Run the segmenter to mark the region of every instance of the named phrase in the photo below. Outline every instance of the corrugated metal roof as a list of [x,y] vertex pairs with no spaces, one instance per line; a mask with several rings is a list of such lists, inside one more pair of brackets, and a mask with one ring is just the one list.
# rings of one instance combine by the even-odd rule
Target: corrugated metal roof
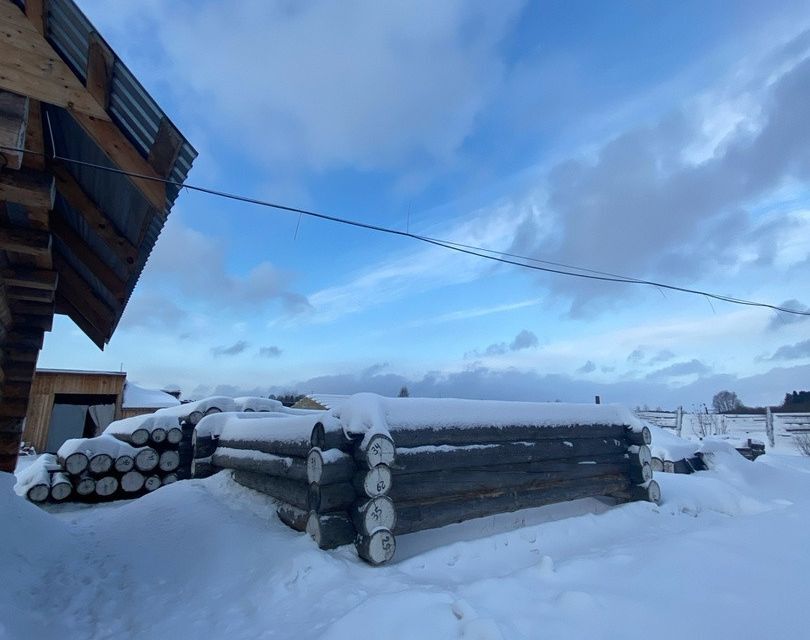
[[[90,198],[108,218],[119,234],[125,237],[137,250],[137,257],[133,265],[124,263],[88,223],[83,212],[75,210],[58,194],[54,208],[54,215],[61,216],[102,261],[124,282],[124,301],[117,300],[94,273],[84,265],[65,243],[55,239],[54,248],[88,283],[95,295],[112,309],[115,317],[110,326],[100,327],[107,340],[111,337],[161,231],[167,216],[179,193],[178,187],[167,185],[165,213],[156,209],[126,176],[66,162],[65,168]],[[113,122],[124,134],[143,158],[147,159],[156,140],[161,123],[169,119],[126,66],[113,52],[108,112]],[[85,83],[90,42],[101,37],[73,0],[48,0],[45,37],[81,81]],[[59,156],[104,166],[115,167],[103,151],[66,109],[43,103],[43,110],[50,122],[55,150]],[[183,183],[198,153],[180,133],[181,141],[177,157],[168,171],[168,179]]]
[[[161,121],[166,115],[122,61],[116,55],[113,62],[109,109],[112,119],[127,136],[144,158],[148,156],[156,137]],[[48,11],[46,36],[54,48],[69,65],[82,82],[86,82],[86,71],[91,35],[98,32],[72,0],[50,0],[47,4]],[[185,180],[197,153],[185,138],[169,176],[172,181],[181,182]],[[167,187],[167,210],[173,204],[178,194],[177,187]]]

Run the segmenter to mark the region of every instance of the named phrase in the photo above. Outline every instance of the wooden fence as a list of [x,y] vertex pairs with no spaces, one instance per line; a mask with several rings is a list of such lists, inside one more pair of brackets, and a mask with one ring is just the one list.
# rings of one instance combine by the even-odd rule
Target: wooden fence
[[[765,413],[753,414],[707,414],[712,421],[711,432],[705,435],[726,435],[747,439],[759,439],[765,441],[772,447],[778,442],[792,442],[795,437],[804,434],[810,434],[810,413],[773,413],[768,409]],[[680,436],[685,429],[688,434],[703,435],[701,431],[701,415],[685,412],[680,408],[675,411],[637,411],[636,415],[643,420],[660,427],[673,430]]]

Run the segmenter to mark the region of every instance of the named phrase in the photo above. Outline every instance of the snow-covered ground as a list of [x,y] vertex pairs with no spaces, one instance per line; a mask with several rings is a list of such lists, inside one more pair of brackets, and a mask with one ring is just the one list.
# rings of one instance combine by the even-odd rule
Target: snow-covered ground
[[394,563],[374,569],[362,563],[351,548],[323,553],[306,537],[282,526],[267,498],[234,484],[225,471],[209,479],[178,482],[137,500],[98,506],[60,505],[45,511],[13,495],[13,477],[0,473],[0,570],[4,579],[0,597],[0,639],[205,638],[353,639],[370,636],[389,639],[476,638],[480,640],[531,638],[794,638],[807,637],[806,604],[810,598],[810,555],[806,548],[810,517],[810,458],[769,454],[752,463],[733,453],[715,453],[713,470],[690,475],[656,474],[663,491],[663,504],[635,503],[611,508],[593,499],[499,516],[400,537]]

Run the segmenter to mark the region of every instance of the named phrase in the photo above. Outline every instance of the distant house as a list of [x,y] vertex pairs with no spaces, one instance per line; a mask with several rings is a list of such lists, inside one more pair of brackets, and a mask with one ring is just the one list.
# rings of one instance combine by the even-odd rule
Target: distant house
[[25,419],[22,440],[40,452],[55,452],[66,439],[97,436],[114,420],[152,412],[160,408],[179,405],[180,401],[163,391],[145,389],[126,380],[126,372],[115,372],[39,369],[34,372],[29,404]]
[[349,395],[333,394],[314,394],[308,394],[292,406],[295,408],[321,410],[326,410],[338,407],[350,397]]

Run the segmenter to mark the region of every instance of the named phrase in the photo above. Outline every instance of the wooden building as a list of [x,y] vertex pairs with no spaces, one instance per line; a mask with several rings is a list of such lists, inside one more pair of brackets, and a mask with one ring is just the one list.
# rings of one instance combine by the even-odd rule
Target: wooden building
[[37,452],[55,452],[62,443],[69,438],[92,437],[99,434],[112,420],[121,419],[126,373],[110,372],[38,369],[34,375],[23,434],[23,441],[35,448]]
[[55,452],[64,441],[70,438],[93,437],[100,434],[113,420],[152,413],[159,409],[180,404],[178,399],[162,391],[144,388],[127,381],[125,372],[113,372],[37,369],[34,375],[22,438],[26,445],[33,446],[37,452]]
[[51,329],[54,312],[68,315],[100,349],[109,341],[197,153],[71,0],[0,0],[0,471],[13,471],[31,394],[34,373],[45,332]]
[[336,408],[345,402],[351,396],[339,394],[307,394],[292,406],[295,408],[318,410],[327,410]]

